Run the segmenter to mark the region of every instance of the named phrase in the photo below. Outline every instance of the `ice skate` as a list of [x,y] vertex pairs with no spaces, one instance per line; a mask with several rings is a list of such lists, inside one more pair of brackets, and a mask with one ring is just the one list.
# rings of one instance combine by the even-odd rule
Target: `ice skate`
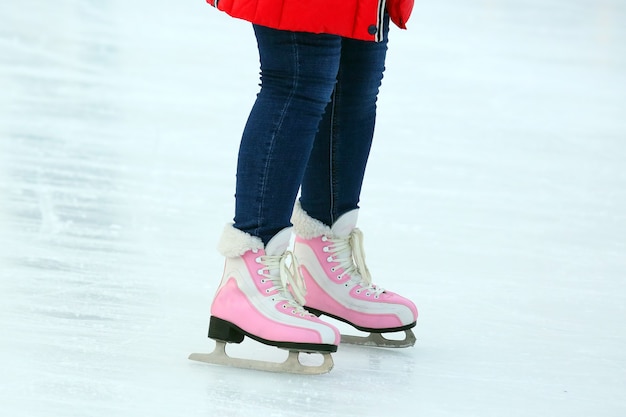
[[[296,262],[286,249],[289,243],[291,232],[290,228],[282,230],[264,248],[260,239],[229,226],[225,230],[219,245],[220,252],[226,257],[224,273],[212,305],[208,336],[216,341],[215,351],[209,354],[191,354],[190,359],[205,362],[266,371],[306,374],[317,374],[329,372],[334,365],[330,353],[335,352],[340,341],[340,335],[336,328],[303,309],[304,295],[304,284],[298,272]],[[245,336],[264,344],[281,348],[289,351],[287,361],[280,363],[237,358],[226,355],[226,343],[242,343]],[[301,352],[322,354],[324,360],[320,366],[305,366],[298,360]]]
[[[362,233],[355,227],[359,210],[353,210],[343,215],[330,227],[310,217],[297,202],[292,220],[296,234],[294,253],[298,260],[306,286],[305,308],[317,315],[326,315],[349,324],[358,330],[371,333],[368,337],[342,335],[340,342],[383,347],[406,347],[413,346],[416,339],[411,329],[416,325],[418,312],[415,306],[410,300],[373,284],[365,262],[362,243]],[[387,338],[384,333],[404,332],[404,340],[398,340]]]

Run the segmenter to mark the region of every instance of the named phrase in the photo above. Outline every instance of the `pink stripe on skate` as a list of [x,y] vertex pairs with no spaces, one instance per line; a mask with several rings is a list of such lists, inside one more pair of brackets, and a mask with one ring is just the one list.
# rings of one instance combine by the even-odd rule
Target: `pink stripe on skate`
[[377,299],[367,288],[360,287],[358,285],[351,289],[350,294],[353,298],[368,302],[377,303],[386,303],[398,305],[401,305],[407,308],[412,312],[414,320],[417,320],[418,314],[416,306],[409,300],[393,292],[385,290],[385,292],[381,293]]
[[[316,309],[341,318],[355,325],[366,328],[379,329],[400,327],[404,325],[395,314],[371,314],[355,311],[344,306],[336,301],[323,290],[312,277],[305,266],[301,266],[301,270],[306,283],[307,292],[306,299],[306,306],[312,308]],[[367,301],[372,301],[370,297]]]
[[[317,344],[324,343],[318,331],[301,327],[289,325],[272,320],[259,312],[238,287],[235,279],[231,277],[219,291],[211,308],[211,314],[221,319],[231,322],[245,331],[267,340],[300,343],[313,343]],[[280,307],[285,303],[277,303],[276,309],[282,314],[292,315],[291,310]],[[303,326],[307,322],[303,321]],[[316,318],[314,321],[319,322]]]

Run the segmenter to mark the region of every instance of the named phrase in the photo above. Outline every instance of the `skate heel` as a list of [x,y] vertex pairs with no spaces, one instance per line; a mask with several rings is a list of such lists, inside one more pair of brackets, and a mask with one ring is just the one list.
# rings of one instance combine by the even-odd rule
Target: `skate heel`
[[229,343],[241,343],[244,338],[244,333],[230,322],[226,321],[214,316],[211,316],[209,326],[208,337],[215,340],[223,341]]

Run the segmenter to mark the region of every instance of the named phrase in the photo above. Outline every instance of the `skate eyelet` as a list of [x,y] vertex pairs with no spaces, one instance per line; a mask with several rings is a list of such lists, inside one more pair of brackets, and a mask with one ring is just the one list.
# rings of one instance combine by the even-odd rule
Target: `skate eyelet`
[[258,271],[257,269],[257,274],[259,275],[263,275],[264,271],[264,269],[259,269]]
[[359,290],[358,288],[355,292],[358,294],[362,293],[361,292],[360,288]]
[[321,240],[324,242],[328,241],[328,238],[326,236],[322,236]]
[[333,258],[334,257],[330,256],[327,258],[327,262],[333,262]]
[[347,283],[345,283],[344,286],[347,287],[350,285]]
[[283,309],[287,309],[287,305],[285,304],[283,304],[282,307]]
[[263,284],[267,281],[265,279],[261,279],[260,282],[262,284]]
[[343,277],[341,274],[336,277],[338,281],[339,280],[342,280],[342,276]]
[[295,315],[296,314],[296,310],[292,310],[291,313]]
[[331,272],[335,272],[336,271],[336,267],[332,267],[330,270]]
[[322,249],[323,252],[327,253],[329,252],[329,248],[328,246],[324,246]]
[[376,294],[374,298],[377,299],[381,298],[377,295]]
[[259,250],[258,248],[254,248],[256,249],[252,249],[252,252],[256,254],[257,252],[258,254]]
[[270,293],[270,289],[266,289],[265,291],[268,295]]
[[368,292],[365,294],[368,298],[370,295],[370,293]]
[[262,261],[260,256],[255,258],[255,262],[260,264]]

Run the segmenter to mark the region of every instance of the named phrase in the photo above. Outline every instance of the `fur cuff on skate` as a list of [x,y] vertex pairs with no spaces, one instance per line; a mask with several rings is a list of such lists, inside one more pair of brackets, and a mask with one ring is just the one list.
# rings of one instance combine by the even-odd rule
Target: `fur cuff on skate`
[[218,250],[223,256],[231,258],[241,256],[249,250],[259,249],[263,249],[264,247],[263,243],[260,238],[251,235],[233,227],[233,223],[226,225],[224,229],[218,245]]
[[306,239],[312,239],[324,235],[331,236],[331,228],[320,221],[311,217],[303,210],[299,201],[297,201],[295,205],[291,221],[294,226],[295,233],[299,236]]

